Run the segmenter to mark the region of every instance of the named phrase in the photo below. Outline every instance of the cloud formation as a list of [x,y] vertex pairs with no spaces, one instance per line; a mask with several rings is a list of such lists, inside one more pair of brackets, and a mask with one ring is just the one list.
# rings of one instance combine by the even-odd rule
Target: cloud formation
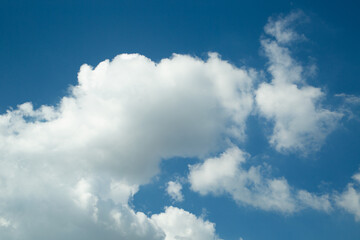
[[176,201],[180,202],[184,200],[184,197],[181,191],[182,189],[182,185],[178,182],[170,181],[167,183],[167,187],[166,190],[169,196],[175,201]]
[[[252,87],[253,73],[244,69],[239,69],[222,60],[215,54],[211,54],[207,61],[184,55],[175,55],[171,58],[155,63],[143,56],[136,54],[121,54],[111,61],[106,60],[94,68],[87,65],[82,66],[79,73],[79,84],[71,88],[69,96],[63,97],[57,106],[43,106],[34,110],[31,103],[24,103],[0,116],[0,153],[3,157],[0,163],[1,213],[3,226],[9,225],[8,221],[17,226],[16,234],[23,234],[23,239],[43,239],[54,238],[44,233],[38,236],[48,218],[55,217],[65,225],[55,224],[51,232],[59,234],[59,238],[63,238],[66,231],[60,233],[60,229],[67,229],[74,234],[80,230],[79,236],[90,239],[94,236],[91,232],[84,234],[83,230],[76,228],[72,229],[72,224],[78,225],[82,222],[89,227],[97,223],[104,227],[119,222],[114,229],[124,236],[139,232],[138,238],[152,239],[158,232],[143,214],[135,212],[127,207],[127,202],[138,190],[138,186],[147,182],[158,173],[158,165],[161,160],[176,156],[187,157],[201,157],[210,154],[226,143],[225,135],[244,140],[245,122],[253,106]],[[76,223],[66,223],[65,219],[76,219]],[[39,216],[37,221],[30,221],[31,216]],[[114,206],[100,207],[110,201]],[[139,226],[140,231],[127,226]],[[127,223],[119,220],[121,216],[126,219]],[[45,213],[34,212],[36,208]],[[61,208],[61,213],[55,213]]]
[[[22,206],[27,206],[32,209],[42,209],[42,203],[46,202],[47,215],[51,215],[52,209],[64,208],[61,215],[64,219],[82,211],[91,216],[91,221],[100,221],[101,216],[112,214],[112,218],[107,217],[105,222],[117,221],[119,215],[128,216],[129,224],[143,223],[142,215],[122,206],[138,191],[139,184],[145,184],[158,173],[158,165],[161,160],[177,156],[186,157],[201,157],[206,156],[226,145],[226,138],[231,137],[242,141],[245,136],[245,122],[253,107],[252,84],[254,76],[251,70],[239,69],[222,60],[215,54],[210,54],[207,61],[184,55],[175,55],[171,58],[155,63],[143,56],[136,54],[122,54],[110,61],[106,60],[94,68],[87,65],[82,66],[78,75],[79,83],[71,88],[69,96],[63,97],[57,106],[43,106],[34,110],[31,103],[24,103],[0,116],[0,153],[3,158],[0,164],[1,209],[6,209],[5,218],[18,225],[17,229],[24,229],[27,217],[34,216],[32,212],[21,211]],[[99,206],[108,201],[120,206],[123,212],[116,214],[110,209],[105,210]],[[43,229],[41,221],[31,221],[31,231]],[[150,227],[146,227],[151,232],[157,232]]]
[[221,240],[215,233],[215,225],[208,221],[198,218],[194,215],[181,209],[174,207],[166,207],[165,212],[157,215],[153,215],[151,219],[159,226],[164,230],[166,236],[165,240],[178,240],[176,239],[190,240],[194,239],[201,240]]
[[[190,167],[189,181],[193,190],[203,195],[228,193],[240,204],[265,210],[292,213],[307,207],[328,212],[332,207],[328,195],[317,196],[306,191],[293,189],[284,178],[274,178],[268,175],[262,166],[247,166],[249,155],[230,142],[246,142],[246,122],[250,114],[259,114],[263,120],[272,122],[275,126],[268,142],[280,152],[293,151],[305,152],[318,149],[328,134],[335,129],[342,115],[321,105],[324,94],[321,89],[307,85],[302,66],[291,57],[290,50],[285,46],[302,37],[292,30],[291,25],[299,16],[292,15],[276,20],[270,19],[264,30],[270,36],[261,40],[262,48],[269,59],[268,70],[272,77],[271,81],[261,84],[255,89],[256,71],[245,67],[239,68],[222,59],[215,53],[210,53],[208,59],[204,60],[192,56],[176,54],[157,63],[139,54],[120,54],[111,61],[106,60],[94,67],[84,64],[78,74],[78,84],[69,88],[69,93],[55,106],[44,106],[34,109],[30,102],[21,104],[0,116],[0,230],[0,239],[120,239],[218,239],[214,224],[183,209],[168,206],[164,212],[151,215],[135,211],[129,203],[141,185],[146,184],[159,173],[159,163],[173,157],[192,157],[206,160]],[[350,184],[348,190],[338,197],[337,204],[358,216],[356,202],[357,192]],[[182,201],[181,184],[169,181],[166,192],[176,201]],[[216,152],[223,152],[219,157],[212,157]]]
[[323,91],[319,88],[307,85],[303,67],[295,60],[291,56],[290,49],[283,44],[289,44],[300,37],[290,27],[292,22],[299,17],[299,13],[294,13],[284,18],[279,17],[277,20],[271,19],[265,27],[265,32],[275,37],[275,41],[269,38],[262,39],[261,44],[264,51],[269,60],[268,67],[268,71],[272,77],[270,83],[261,83],[259,87],[256,91],[256,102],[259,114],[268,120],[273,121],[274,125],[273,133],[269,138],[270,143],[280,152],[297,151],[305,154],[314,150],[318,150],[321,146],[326,138],[336,127],[343,114],[339,112],[327,109],[322,106],[321,101],[325,95]]
[[292,41],[305,39],[305,36],[301,35],[294,31],[294,25],[300,21],[302,21],[306,19],[306,18],[305,14],[301,11],[296,11],[284,16],[278,16],[275,18],[271,17],[268,19],[268,23],[265,25],[264,29],[265,33],[275,38],[278,43],[283,44],[291,43]]
[[343,98],[346,103],[356,105],[360,104],[360,97],[358,96],[353,95],[349,94],[342,93],[334,95],[337,97]]
[[336,203],[339,207],[343,209],[349,213],[354,215],[356,221],[360,221],[360,173],[357,173],[352,177],[354,181],[353,182],[348,184],[344,192],[341,193],[336,195]]
[[203,163],[190,166],[190,172],[188,178],[192,190],[198,192],[202,195],[213,194],[213,195],[228,194],[240,205],[249,206],[268,211],[275,211],[283,213],[293,213],[307,207],[327,212],[331,210],[331,205],[328,195],[317,196],[304,190],[297,191],[290,186],[285,178],[276,178],[266,177],[266,169],[260,166],[251,166],[246,169],[245,164],[249,156],[237,147],[233,147],[228,149],[218,157],[206,159]]
[[87,65],[82,66],[79,73],[79,84],[71,89],[70,96],[64,97],[57,107],[43,106],[34,111],[30,103],[21,104],[17,109],[0,116],[1,141],[0,152],[10,158],[15,157],[20,161],[31,161],[60,163],[67,168],[74,168],[74,162],[76,169],[101,172],[137,184],[145,183],[157,173],[157,166],[160,160],[175,156],[188,157],[204,156],[216,150],[222,135],[231,135],[240,138],[244,137],[245,121],[252,108],[252,78],[248,71],[234,67],[214,54],[206,61],[182,55],[175,55],[170,59],[164,59],[157,64],[141,55],[133,54],[121,54],[112,61],[104,61],[94,69]]

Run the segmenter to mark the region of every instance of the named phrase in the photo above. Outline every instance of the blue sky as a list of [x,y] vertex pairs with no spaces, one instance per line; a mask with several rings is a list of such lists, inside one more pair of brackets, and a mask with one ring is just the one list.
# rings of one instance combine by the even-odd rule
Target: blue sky
[[249,240],[266,239],[356,239],[360,237],[360,122],[359,47],[360,35],[358,28],[360,17],[357,13],[359,6],[355,1],[243,1],[65,1],[3,1],[0,10],[0,190],[0,237],[6,239],[237,239]]

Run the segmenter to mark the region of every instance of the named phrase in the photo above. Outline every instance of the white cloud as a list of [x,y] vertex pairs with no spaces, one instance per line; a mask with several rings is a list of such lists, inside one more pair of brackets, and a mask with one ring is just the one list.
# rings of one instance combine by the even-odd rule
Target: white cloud
[[242,167],[246,160],[246,154],[236,147],[232,147],[222,154],[217,158],[211,158],[207,159],[201,164],[190,166],[189,181],[191,185],[191,189],[198,192],[203,195],[211,193],[217,195],[227,193],[231,195],[234,200],[243,205],[248,205],[265,210],[271,210],[283,212],[294,212],[296,208],[295,202],[290,193],[290,188],[285,179],[265,179],[260,172],[260,167],[251,167],[247,170]]
[[288,15],[284,17],[280,16],[275,19],[270,17],[267,24],[266,24],[264,28],[265,32],[266,33],[274,37],[278,42],[283,44],[288,43],[295,40],[304,39],[305,37],[300,35],[293,30],[293,24],[297,21],[305,17],[305,15],[300,11],[296,11],[298,12],[293,12]]
[[176,239],[189,240],[195,239],[198,240],[214,240],[219,239],[215,232],[215,225],[212,223],[201,218],[198,218],[194,215],[188,212],[178,208],[174,207],[167,207],[164,213],[153,215],[151,218],[166,234],[165,240],[178,240]]
[[108,198],[112,200],[116,203],[122,203],[124,204],[128,202],[129,197],[133,197],[138,190],[138,185],[130,185],[123,181],[115,181],[113,179],[110,185],[110,189],[109,193]]
[[9,228],[7,227],[11,226],[11,222],[5,218],[1,217],[0,218],[0,227],[2,227]]
[[352,177],[357,183],[360,183],[360,173],[358,173],[356,174]]
[[256,92],[256,99],[261,115],[270,120],[274,120],[274,128],[272,136],[270,138],[270,142],[278,151],[299,150],[302,152],[307,152],[311,150],[317,150],[322,144],[327,135],[337,126],[337,122],[341,118],[342,114],[325,109],[317,106],[319,100],[323,95],[319,88],[307,87],[299,88],[293,84],[271,84],[263,83]]
[[64,166],[83,170],[84,166],[90,171],[102,172],[126,180],[131,184],[145,183],[158,171],[157,166],[160,159],[176,156],[203,156],[215,150],[220,142],[222,134],[244,137],[245,121],[252,108],[252,79],[248,72],[230,65],[213,54],[206,62],[189,56],[175,55],[170,59],[163,59],[158,65],[143,56],[135,54],[131,55],[124,54],[116,57],[112,62],[104,61],[94,69],[87,65],[83,65],[79,73],[79,85],[73,87],[70,96],[63,98],[57,107],[44,106],[34,111],[30,103],[22,104],[16,109],[0,116],[0,137],[2,141],[0,152],[4,155],[24,161],[50,162]]
[[[339,120],[343,115],[338,112],[329,110],[321,106],[321,100],[325,97],[321,89],[307,85],[304,73],[303,67],[291,57],[289,49],[281,45],[284,42],[289,43],[296,38],[291,28],[291,22],[299,16],[292,14],[285,18],[281,18],[276,21],[271,20],[265,28],[266,32],[276,37],[277,40],[263,39],[261,43],[266,55],[269,59],[268,71],[272,74],[272,79],[270,83],[262,83],[256,91],[256,102],[260,115],[274,122],[274,128],[273,133],[270,137],[270,143],[279,151],[299,151],[305,154],[312,150],[316,150],[321,147],[327,135],[335,129]],[[285,32],[282,32],[285,27]]]
[[306,207],[309,207],[313,209],[326,212],[330,212],[332,210],[332,206],[330,200],[330,198],[328,194],[318,196],[308,192],[304,190],[299,190],[297,193],[297,197],[301,204],[302,204]]
[[[142,184],[146,183],[159,172],[158,166],[161,160],[177,156],[204,158],[229,147],[229,137],[241,141],[245,140],[246,120],[253,110],[254,94],[253,83],[257,73],[250,69],[236,67],[223,60],[213,52],[206,61],[194,57],[176,54],[157,63],[139,54],[122,54],[109,61],[104,61],[94,68],[86,64],[81,67],[78,76],[78,84],[70,88],[68,96],[63,97],[57,105],[34,108],[30,101],[0,115],[0,214],[0,226],[13,230],[10,226],[16,226],[16,231],[0,232],[0,239],[120,239],[216,239],[215,225],[181,209],[169,207],[163,212],[150,217],[131,208],[128,203]],[[270,21],[264,30],[279,41],[262,40],[262,44],[270,62],[269,71],[273,77],[272,83],[262,83],[256,93],[256,103],[260,114],[275,123],[274,132],[269,141],[279,150],[298,149],[305,151],[309,146],[318,146],[333,129],[341,115],[321,107],[319,103],[324,94],[317,88],[306,86],[301,67],[291,57],[288,49],[279,45],[299,37],[289,29],[293,18],[286,18],[281,22]],[[321,204],[327,204],[327,196],[316,196],[306,192],[299,192],[298,199],[284,178],[265,178],[261,167],[244,167],[248,155],[234,146],[217,158],[208,158],[204,163],[192,166],[189,178],[192,189],[203,194],[216,194],[229,193],[239,203],[262,209],[291,213],[298,209],[298,202],[316,209],[327,211]],[[182,200],[181,185],[169,183],[167,191],[177,202]]]
[[155,223],[142,212],[136,212],[127,205],[123,205],[121,209],[112,210],[110,213],[110,219],[113,220],[111,227],[113,229],[118,233],[118,237],[122,237],[126,239],[164,239],[166,235],[162,229],[158,227]]
[[353,104],[355,105],[360,104],[360,97],[354,95],[342,93],[334,95],[337,97],[339,97],[343,98],[346,103]]
[[170,181],[167,183],[167,187],[166,190],[169,196],[175,201],[176,201],[180,202],[184,200],[184,197],[181,191],[182,189],[182,185],[178,182]]
[[360,187],[359,189],[360,183],[360,173],[358,173],[353,176],[353,179],[356,181],[348,184],[345,191],[340,194],[335,195],[336,204],[341,208],[350,213],[354,215],[356,221],[360,221]]
[[[85,233],[83,228],[71,228],[72,224],[90,228],[109,236],[109,239],[118,235],[149,239],[155,238],[159,232],[154,224],[147,224],[139,237],[131,231],[138,231],[128,226],[139,226],[147,221],[143,213],[136,213],[127,207],[127,202],[138,190],[139,185],[145,184],[158,173],[158,165],[161,160],[175,156],[188,157],[203,157],[226,146],[226,137],[234,137],[240,140],[244,139],[245,122],[253,106],[252,84],[254,76],[254,72],[237,68],[222,60],[215,54],[210,54],[209,59],[205,61],[185,55],[175,55],[171,58],[155,63],[143,56],[136,54],[121,54],[112,61],[105,60],[95,68],[86,65],[82,66],[78,76],[79,84],[71,88],[69,96],[63,97],[57,106],[43,106],[34,110],[31,103],[24,103],[0,116],[0,154],[2,158],[0,165],[0,212],[5,214],[11,222],[16,223],[18,227],[16,235],[21,235],[20,239],[55,239],[53,234],[63,239],[65,234],[74,234],[79,239],[96,239],[94,232]],[[127,224],[118,225],[115,232],[107,231],[109,225],[113,226],[120,216],[126,216]],[[45,226],[52,230],[42,232]]]
[[297,191],[292,189],[284,178],[273,178],[265,177],[263,169],[259,166],[255,167],[251,165],[247,170],[244,166],[247,160],[248,155],[235,146],[223,152],[219,157],[206,159],[203,163],[190,166],[190,172],[188,177],[192,190],[198,192],[202,195],[211,194],[217,195],[224,194],[229,194],[238,204],[250,206],[267,211],[276,211],[284,213],[292,213],[300,210],[305,207],[309,207],[318,210],[327,212],[331,210],[331,204],[327,195],[319,196],[309,193],[303,190]]

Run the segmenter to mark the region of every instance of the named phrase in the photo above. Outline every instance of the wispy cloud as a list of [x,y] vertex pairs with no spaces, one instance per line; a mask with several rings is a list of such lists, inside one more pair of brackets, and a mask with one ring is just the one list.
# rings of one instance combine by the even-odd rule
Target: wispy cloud
[[322,211],[329,212],[332,208],[328,195],[317,196],[304,190],[296,190],[291,187],[285,178],[275,178],[267,177],[264,170],[261,166],[250,166],[247,170],[244,166],[250,156],[237,147],[233,147],[228,149],[218,157],[206,159],[203,163],[190,166],[189,180],[192,190],[198,192],[203,195],[211,194],[215,195],[228,194],[239,204],[245,206],[251,206],[262,210],[271,211],[275,211],[287,214],[293,213],[307,207]]

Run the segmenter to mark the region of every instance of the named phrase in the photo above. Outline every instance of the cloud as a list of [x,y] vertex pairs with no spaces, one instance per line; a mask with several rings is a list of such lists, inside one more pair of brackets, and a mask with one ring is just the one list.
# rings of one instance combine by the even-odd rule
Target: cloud
[[[157,239],[158,228],[141,213],[137,213],[127,206],[128,201],[138,190],[139,185],[148,183],[150,179],[158,173],[158,166],[161,160],[177,156],[184,157],[204,157],[227,145],[227,137],[235,138],[241,141],[245,139],[245,122],[253,107],[253,89],[252,85],[255,74],[253,70],[240,69],[219,58],[217,54],[210,54],[206,61],[186,55],[175,55],[158,63],[138,54],[122,54],[111,60],[102,61],[95,69],[85,64],[81,68],[78,75],[79,83],[69,89],[69,93],[55,106],[44,106],[34,109],[30,102],[19,105],[16,109],[10,110],[0,116],[0,153],[2,157],[0,164],[0,215],[17,226],[17,231],[10,234],[19,235],[21,239],[55,239],[53,234],[64,240],[64,234],[73,234],[79,239],[96,239],[94,232],[84,233],[84,228],[90,228],[110,236],[129,236],[133,239],[141,238],[150,239]],[[108,233],[108,226],[118,226]],[[128,226],[138,226],[141,231]],[[50,231],[43,231],[45,225]],[[113,223],[121,221],[121,225]]]
[[337,97],[343,98],[346,103],[357,105],[360,104],[360,97],[354,95],[342,93],[338,94],[335,94],[336,98]]
[[302,209],[308,207],[318,210],[327,212],[331,210],[331,204],[327,195],[317,196],[304,190],[296,191],[290,187],[285,178],[276,178],[266,177],[266,171],[260,166],[250,166],[247,170],[245,167],[249,155],[240,150],[237,146],[228,149],[218,157],[206,159],[203,163],[189,166],[190,170],[188,178],[192,190],[198,192],[202,195],[212,194],[214,195],[229,194],[240,205],[250,206],[267,211],[275,211],[283,213],[293,213]]
[[266,33],[274,36],[277,40],[264,39],[260,42],[264,51],[269,60],[268,72],[272,75],[272,79],[270,83],[261,83],[255,93],[256,104],[260,115],[274,123],[273,133],[269,138],[270,143],[279,151],[283,152],[292,151],[296,151],[304,153],[319,149],[327,136],[337,127],[339,121],[344,114],[324,108],[321,103],[325,95],[321,89],[307,85],[303,67],[292,58],[289,49],[282,44],[285,43],[290,43],[297,38],[291,27],[291,23],[300,16],[294,13],[284,18],[280,18],[274,22],[271,18],[265,28]]
[[215,233],[215,225],[208,221],[198,218],[194,215],[181,209],[174,207],[167,207],[165,212],[157,215],[153,215],[151,218],[155,223],[163,229],[166,235],[165,240],[177,240],[175,239],[190,240],[194,239],[201,240],[216,240],[220,239]]
[[0,116],[0,129],[2,144],[0,148],[1,153],[9,158],[15,158],[19,161],[50,162],[69,168],[100,172],[126,180],[130,183],[137,184],[145,183],[158,172],[157,166],[160,160],[175,156],[188,157],[204,156],[216,150],[224,135],[244,138],[245,122],[252,108],[252,76],[248,71],[234,67],[214,54],[206,61],[183,55],[175,55],[170,59],[164,59],[157,64],[141,55],[133,54],[121,54],[112,61],[104,61],[94,69],[87,65],[82,66],[79,73],[79,84],[73,87],[69,96],[63,97],[58,106],[43,106],[34,111],[31,103],[22,104],[15,110],[10,110]]
[[10,221],[2,217],[0,217],[0,227],[3,227],[8,228],[10,225],[11,227],[11,225]]
[[233,147],[228,149],[218,157],[206,159],[203,163],[189,166],[190,172],[188,177],[192,190],[198,192],[202,195],[212,194],[214,195],[229,194],[238,203],[242,205],[249,206],[268,211],[275,211],[283,213],[292,213],[307,207],[321,211],[329,212],[332,208],[328,195],[317,196],[304,190],[295,190],[291,188],[285,178],[274,178],[266,177],[266,171],[260,166],[251,166],[246,170],[245,165],[249,156],[237,147]]
[[349,213],[354,215],[356,221],[360,221],[360,188],[359,190],[360,182],[360,173],[356,173],[353,177],[354,182],[348,184],[345,191],[340,194],[337,194],[335,197],[336,203],[339,207],[343,209]]
[[[47,188],[44,196],[31,195],[26,198],[12,197],[13,201],[1,202],[2,212],[7,216],[0,218],[0,227],[4,228],[0,233],[0,237],[6,239],[62,239],[66,238],[87,239],[97,239],[101,238],[112,239],[131,239],[136,240],[175,239],[179,236],[191,238],[189,234],[194,234],[199,236],[199,239],[206,239],[207,236],[216,236],[215,231],[215,225],[196,216],[182,209],[170,207],[165,212],[148,216],[142,212],[138,212],[134,210],[126,203],[116,203],[108,199],[104,198],[99,194],[91,180],[81,179],[69,191],[65,191],[56,187],[52,184],[53,188]],[[163,225],[165,221],[170,225]],[[174,222],[174,218],[178,220]],[[202,236],[206,238],[200,238]]]
[[[308,86],[303,76],[303,68],[290,55],[290,50],[282,45],[300,38],[290,27],[298,16],[291,15],[277,20],[270,19],[264,30],[277,40],[263,39],[262,46],[269,60],[268,70],[272,76],[272,82],[260,84],[256,91],[253,86],[257,76],[257,72],[247,67],[239,68],[222,59],[215,53],[210,53],[208,59],[204,60],[192,56],[176,54],[157,63],[139,54],[120,54],[111,61],[106,60],[94,67],[84,64],[78,74],[78,84],[69,88],[69,94],[65,96],[54,106],[43,105],[35,109],[30,102],[24,103],[0,115],[0,226],[0,238],[5,239],[140,239],[218,239],[215,233],[215,225],[184,210],[169,206],[164,212],[150,216],[134,210],[129,203],[141,184],[146,184],[159,173],[159,162],[174,157],[192,157],[206,160],[202,163],[191,166],[189,177],[192,189],[203,195],[228,193],[239,203],[265,210],[291,213],[305,207],[326,211],[332,208],[327,195],[318,196],[302,190],[297,191],[290,187],[286,179],[267,177],[262,166],[244,166],[250,156],[236,147],[229,147],[231,141],[240,143],[246,140],[246,121],[251,113],[260,114],[264,120],[274,122],[274,130],[269,142],[279,151],[317,149],[336,126],[342,114],[322,107],[321,103],[324,93],[318,88]],[[176,201],[182,201],[181,185],[176,182],[169,182],[167,192]],[[211,157],[215,152],[224,152],[220,157]]]
[[293,30],[293,26],[296,22],[300,20],[305,19],[305,15],[300,11],[295,11],[297,12],[293,12],[288,15],[284,16],[279,16],[275,19],[271,17],[269,19],[267,24],[265,25],[264,30],[266,34],[273,36],[276,40],[278,42],[284,44],[289,43],[296,40],[304,39],[305,37],[301,35],[300,35]]
[[180,202],[184,200],[184,197],[181,191],[182,189],[182,185],[178,182],[170,181],[167,183],[167,187],[166,190],[169,196],[175,201],[176,201]]
[[322,195],[318,196],[310,193],[304,190],[299,190],[297,193],[297,198],[302,205],[306,207],[309,207],[316,210],[320,211],[329,212],[333,209],[330,201],[331,199],[329,195],[327,194]]
[[216,158],[211,158],[207,159],[202,163],[190,166],[189,180],[192,190],[198,192],[202,195],[211,194],[218,195],[228,193],[239,204],[252,206],[264,210],[273,210],[283,212],[294,212],[296,207],[294,201],[291,196],[289,187],[286,180],[282,179],[265,179],[260,172],[260,167],[251,167],[245,170],[242,166],[246,161],[247,154],[236,147],[232,147]]

